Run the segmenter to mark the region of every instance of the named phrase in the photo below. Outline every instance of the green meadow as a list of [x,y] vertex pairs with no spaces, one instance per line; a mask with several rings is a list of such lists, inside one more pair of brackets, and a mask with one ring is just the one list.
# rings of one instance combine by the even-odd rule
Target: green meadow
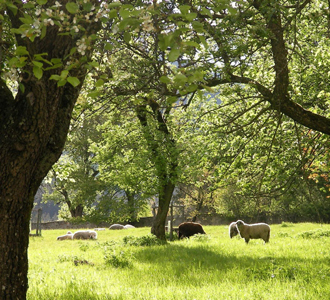
[[141,228],[113,231],[98,231],[98,240],[72,240],[56,241],[57,236],[65,234],[67,230],[44,230],[41,237],[31,237],[29,248],[29,285],[28,300],[57,299],[83,300],[110,299],[167,299],[194,299],[198,300],[207,299],[300,299],[330,299],[330,225],[306,223],[283,223],[271,226],[271,235],[269,244],[264,244],[262,240],[251,240],[248,245],[238,237],[229,239],[227,226],[204,226],[207,235],[199,235],[189,239],[172,241],[164,244],[158,242],[150,233],[150,228]]

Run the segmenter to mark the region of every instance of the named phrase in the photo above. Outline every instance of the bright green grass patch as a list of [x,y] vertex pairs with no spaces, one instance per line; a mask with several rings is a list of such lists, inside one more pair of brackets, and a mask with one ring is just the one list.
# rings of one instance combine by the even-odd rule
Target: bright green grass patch
[[[57,299],[83,300],[90,299],[167,299],[254,299],[330,299],[330,239],[327,234],[330,230],[330,226],[310,223],[288,224],[291,226],[272,225],[270,243],[264,244],[262,240],[251,240],[247,246],[238,236],[230,240],[227,226],[204,226],[207,236],[202,235],[179,241],[169,242],[165,244],[159,243],[150,234],[150,228],[141,228],[112,231],[98,231],[98,240],[79,241],[75,240],[57,241],[56,237],[65,233],[65,230],[48,230],[42,232],[42,237],[31,237],[29,251],[29,287],[28,300]],[[310,235],[314,238],[305,238]]]

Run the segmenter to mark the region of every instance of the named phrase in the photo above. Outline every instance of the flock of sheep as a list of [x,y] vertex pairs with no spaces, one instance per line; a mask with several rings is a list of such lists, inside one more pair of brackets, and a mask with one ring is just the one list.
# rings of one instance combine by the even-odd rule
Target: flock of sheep
[[[265,243],[269,243],[270,233],[270,226],[265,223],[247,224],[241,220],[237,220],[239,221],[233,222],[229,225],[229,234],[230,238],[231,238],[239,234],[241,238],[244,238],[246,243],[248,243],[250,239],[262,239]],[[178,236],[180,240],[185,237],[188,238],[195,234],[206,234],[201,224],[193,222],[184,222],[179,225],[178,230]],[[64,235],[57,237],[57,240],[78,239],[97,239],[97,232],[95,231],[105,230],[105,228],[96,228],[93,230],[80,230],[73,233],[69,231]],[[113,224],[108,229],[125,229],[134,228],[134,226],[128,224],[128,225]]]
[[[70,231],[69,231],[64,235],[57,237],[57,240],[62,240],[85,239],[97,239],[97,232],[95,231],[102,231],[106,229],[104,228],[96,228],[93,230],[80,230],[73,233]],[[129,224],[126,225],[114,224],[109,227],[109,229],[115,230],[118,229],[124,229],[135,228],[135,227]]]

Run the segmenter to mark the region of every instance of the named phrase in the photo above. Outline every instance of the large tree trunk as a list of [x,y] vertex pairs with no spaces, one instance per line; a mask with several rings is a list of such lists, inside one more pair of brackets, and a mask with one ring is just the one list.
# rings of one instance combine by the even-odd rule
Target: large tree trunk
[[78,205],[74,208],[71,207],[70,209],[71,217],[74,218],[78,217],[82,217],[83,213],[83,207],[84,209],[83,205],[80,204]]
[[[56,81],[49,79],[52,74],[61,74],[62,68],[44,71],[43,77],[39,80],[33,76],[31,65],[27,65],[23,71],[21,83],[25,86],[24,90],[19,89],[15,99],[2,79],[0,79],[0,176],[1,180],[0,195],[0,299],[26,299],[28,284],[27,276],[28,268],[28,258],[27,254],[29,239],[29,223],[34,197],[42,180],[60,156],[64,145],[69,127],[72,111],[82,85],[74,87],[67,83],[59,88]],[[43,39],[37,38],[32,42],[17,35],[18,45],[26,47],[32,58],[35,54],[48,53],[43,57],[49,61],[53,58],[63,58],[69,55],[70,50],[76,45],[76,41],[81,37],[80,32],[74,39],[70,36],[58,35],[58,26],[47,26],[47,34]],[[85,76],[85,70],[83,64],[81,66],[71,70],[69,75],[78,77],[82,83]],[[20,9],[16,15],[9,11],[13,26],[17,29],[20,25]],[[91,53],[86,53],[87,59],[91,57]],[[65,67],[66,60],[62,60]],[[15,4],[19,7],[19,1]]]

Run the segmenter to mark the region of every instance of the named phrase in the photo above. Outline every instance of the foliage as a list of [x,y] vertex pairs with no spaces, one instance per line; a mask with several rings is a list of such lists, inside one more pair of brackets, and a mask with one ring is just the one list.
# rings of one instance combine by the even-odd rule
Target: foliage
[[93,161],[94,154],[90,149],[90,144],[99,139],[96,129],[96,125],[103,119],[99,116],[94,116],[93,118],[81,119],[75,123],[69,134],[64,151],[60,159],[52,168],[45,183],[49,183],[45,187],[46,194],[43,196],[44,201],[51,200],[59,204],[63,203],[68,206],[68,210],[72,217],[82,217],[84,208],[86,214],[96,201],[98,193],[102,191],[104,187],[98,176],[99,174],[98,167]]
[[317,239],[325,237],[329,237],[330,235],[330,230],[318,229],[314,229],[316,230],[313,230],[302,232],[298,234],[297,235],[298,239],[300,237],[306,239]]
[[109,265],[116,268],[132,268],[132,259],[131,255],[129,251],[121,250],[111,250],[111,252],[109,252],[109,251],[105,253],[104,257],[106,265]]
[[125,236],[123,239],[123,241],[124,245],[135,246],[151,246],[165,244],[165,242],[160,240],[154,235],[149,234],[149,235],[139,237],[131,236]]

